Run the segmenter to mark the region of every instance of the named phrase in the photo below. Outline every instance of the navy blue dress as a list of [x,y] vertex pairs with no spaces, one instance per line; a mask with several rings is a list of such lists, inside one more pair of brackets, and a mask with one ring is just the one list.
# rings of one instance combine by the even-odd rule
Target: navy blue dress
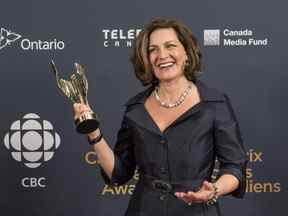
[[[131,179],[137,166],[140,177],[129,203],[125,216],[184,216],[212,216],[221,215],[218,203],[211,206],[202,203],[189,205],[173,196],[174,191],[199,190],[204,179],[210,181],[216,157],[220,163],[219,176],[225,173],[234,175],[240,182],[238,189],[232,192],[234,197],[242,198],[245,192],[246,178],[245,174],[247,159],[237,121],[229,100],[226,95],[208,87],[201,80],[196,83],[200,96],[200,102],[194,106],[174,121],[165,131],[161,132],[143,105],[153,90],[152,86],[128,101],[121,128],[118,133],[118,138],[114,149],[115,159],[115,166],[110,181],[102,170],[102,174],[107,184],[120,185],[125,183]],[[154,183],[156,181],[164,182],[164,190],[159,189]],[[169,190],[165,187],[168,182]]]

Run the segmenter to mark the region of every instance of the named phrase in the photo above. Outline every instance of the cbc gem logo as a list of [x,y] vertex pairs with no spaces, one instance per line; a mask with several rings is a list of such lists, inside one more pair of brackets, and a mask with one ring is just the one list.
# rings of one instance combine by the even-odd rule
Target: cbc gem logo
[[6,133],[4,137],[4,143],[5,147],[9,150],[13,159],[19,162],[23,162],[26,167],[35,168],[39,167],[42,163],[46,162],[52,159],[54,155],[56,150],[59,146],[61,141],[59,134],[54,130],[53,125],[49,121],[40,119],[40,116],[34,113],[31,113],[24,115],[22,119],[16,121],[11,124],[9,132]]
[[218,29],[211,29],[209,30],[204,30],[204,46],[219,46],[220,44],[220,30]]

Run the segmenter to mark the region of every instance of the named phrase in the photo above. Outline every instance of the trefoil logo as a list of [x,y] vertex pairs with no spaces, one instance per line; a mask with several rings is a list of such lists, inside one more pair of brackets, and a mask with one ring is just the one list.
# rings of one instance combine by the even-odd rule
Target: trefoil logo
[[0,31],[0,50],[8,45],[11,45],[12,42],[14,42],[20,38],[21,38],[21,35],[18,34],[5,29],[6,28],[1,28]]

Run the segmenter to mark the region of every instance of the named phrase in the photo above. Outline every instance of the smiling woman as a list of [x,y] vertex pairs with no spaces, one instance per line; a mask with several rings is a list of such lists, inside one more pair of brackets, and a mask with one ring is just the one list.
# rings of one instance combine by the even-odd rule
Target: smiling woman
[[152,32],[150,36],[150,40],[148,50],[149,56],[149,60],[151,64],[154,75],[158,80],[170,80],[174,79],[178,76],[182,76],[186,64],[188,64],[188,58],[185,50],[183,46],[179,40],[173,28],[166,29],[158,29]]
[[[246,172],[245,174],[247,160],[240,133],[238,123],[228,97],[224,94],[207,86],[196,77],[201,68],[201,53],[196,40],[189,28],[174,19],[156,19],[147,25],[135,40],[134,51],[131,59],[134,66],[135,74],[144,86],[148,85],[147,89],[133,97],[127,103],[121,127],[118,133],[117,140],[114,150],[111,149],[102,135],[100,129],[88,134],[89,141],[93,146],[102,169],[102,173],[106,183],[116,186],[130,181],[137,167],[139,174],[139,179],[125,215],[130,216],[162,216],[166,215],[197,216],[203,215],[210,216],[220,216],[221,212],[217,201],[218,197],[228,194],[241,198],[245,194]],[[88,105],[75,104],[75,118],[86,112],[92,111]],[[212,174],[216,157],[220,164],[219,175],[216,181],[212,182]]]
[[[150,64],[149,53],[154,52],[156,44],[151,43],[151,40],[158,39],[159,40],[163,36],[167,37],[166,42],[166,49],[168,44],[170,50],[177,45],[185,50],[186,56],[187,54],[186,64],[184,68],[184,73],[187,79],[191,81],[195,81],[197,72],[200,72],[202,68],[201,61],[202,55],[196,39],[192,32],[188,27],[181,23],[173,19],[160,19],[162,18],[154,20],[149,24],[140,32],[134,45],[133,53],[131,59],[137,78],[141,81],[144,86],[156,81],[157,83],[157,80],[153,73],[152,65]],[[172,41],[168,41],[170,35]],[[164,34],[169,31],[168,35]],[[155,34],[157,32],[160,34]],[[174,43],[171,42],[174,40]]]

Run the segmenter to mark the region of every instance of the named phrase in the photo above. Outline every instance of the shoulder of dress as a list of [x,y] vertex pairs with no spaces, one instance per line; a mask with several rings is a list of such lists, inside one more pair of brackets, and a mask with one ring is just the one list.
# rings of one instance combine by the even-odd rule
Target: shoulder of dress
[[209,91],[209,92],[207,96],[207,100],[209,101],[220,102],[224,102],[226,101],[226,97],[227,97],[225,93],[222,92],[217,89],[213,88],[212,87]]
[[203,101],[214,102],[225,102],[227,99],[227,95],[219,90],[218,89],[209,87],[201,81],[198,81],[196,85],[198,88],[200,96]]
[[136,104],[144,104],[146,100],[152,92],[154,88],[155,87],[150,87],[138,93],[129,99],[125,104],[126,107],[128,107],[132,106]]

